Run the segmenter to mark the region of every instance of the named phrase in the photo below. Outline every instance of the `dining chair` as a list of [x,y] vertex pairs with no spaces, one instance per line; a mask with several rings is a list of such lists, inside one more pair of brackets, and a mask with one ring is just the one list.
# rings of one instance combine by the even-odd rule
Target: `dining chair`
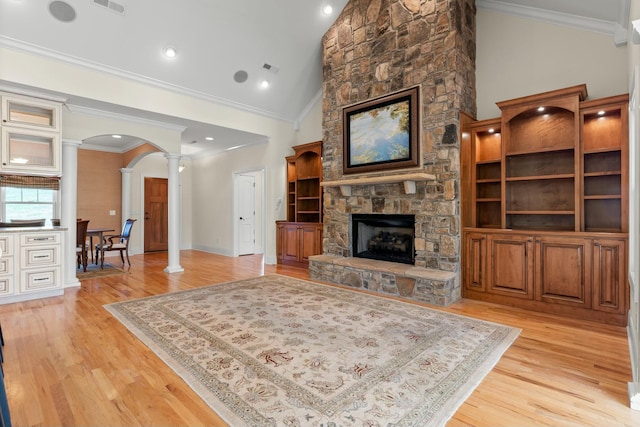
[[89,220],[82,220],[76,222],[76,249],[77,261],[78,269],[82,264],[83,268],[84,273],[87,271],[88,257],[88,248],[86,244],[87,232]]
[[129,258],[128,250],[131,231],[134,223],[137,219],[127,219],[123,227],[121,234],[117,235],[107,235],[103,236],[103,242],[100,244],[96,244],[96,258],[100,250],[101,262],[104,262],[104,252],[111,251],[119,251],[123,265],[125,262],[125,254],[129,267],[131,264]]

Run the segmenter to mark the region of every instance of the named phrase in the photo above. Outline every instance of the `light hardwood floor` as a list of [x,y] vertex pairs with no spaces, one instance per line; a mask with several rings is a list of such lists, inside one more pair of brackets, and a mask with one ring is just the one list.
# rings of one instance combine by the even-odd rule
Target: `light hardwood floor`
[[[169,274],[162,272],[167,263],[166,252],[133,256],[130,274],[84,281],[79,289],[66,290],[65,296],[0,306],[0,317],[5,339],[3,367],[13,424],[17,426],[220,426],[226,425],[179,377],[133,336],[103,308],[104,304],[270,273],[277,273],[307,279],[307,271],[299,268],[263,265],[261,256],[225,257],[194,251],[183,251],[180,258],[185,273]],[[522,334],[507,351],[493,370],[460,408],[447,425],[458,426],[640,426],[640,413],[628,408],[627,383],[632,378],[625,328],[573,320],[465,299],[444,310],[522,328]]]

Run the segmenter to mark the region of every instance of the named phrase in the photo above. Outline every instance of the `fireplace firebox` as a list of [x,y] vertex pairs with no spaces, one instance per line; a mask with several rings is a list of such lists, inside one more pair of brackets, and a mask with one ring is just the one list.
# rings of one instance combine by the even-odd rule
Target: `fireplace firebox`
[[354,257],[365,258],[409,264],[414,264],[415,260],[414,240],[415,236],[415,216],[400,214],[353,214],[351,218],[352,222],[352,248]]

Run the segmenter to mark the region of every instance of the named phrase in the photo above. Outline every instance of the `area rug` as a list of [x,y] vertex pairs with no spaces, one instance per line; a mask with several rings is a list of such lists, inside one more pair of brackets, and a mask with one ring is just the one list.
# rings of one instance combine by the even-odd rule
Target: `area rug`
[[175,371],[231,426],[316,426],[418,426],[443,425],[477,386],[519,334],[520,330],[382,297],[278,275],[260,277],[106,305],[107,309]]
[[89,279],[100,278],[124,274],[128,272],[121,268],[112,265],[108,263],[104,263],[104,268],[101,268],[99,264],[97,265],[93,264],[89,264],[85,273],[81,268],[76,271],[76,276],[80,281]]

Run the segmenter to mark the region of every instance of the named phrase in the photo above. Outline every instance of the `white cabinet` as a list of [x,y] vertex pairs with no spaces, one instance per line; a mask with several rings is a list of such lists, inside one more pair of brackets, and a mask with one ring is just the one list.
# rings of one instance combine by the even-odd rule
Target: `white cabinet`
[[14,268],[15,260],[14,262],[15,255],[14,239],[15,235],[7,234],[5,235],[0,235],[0,248],[2,251],[2,256],[0,259],[0,298],[9,295],[13,295],[15,291]]
[[8,231],[4,229],[0,234],[0,246],[4,252],[0,260],[0,304],[9,303],[31,299],[60,295],[63,293],[62,278],[63,230]]
[[36,175],[61,175],[61,147],[60,104],[16,95],[4,95],[2,99],[2,128],[0,158],[0,172]]
[[43,130],[56,132],[60,132],[60,104],[52,102],[24,96],[14,95],[4,95],[2,98],[2,125],[23,128],[38,130]]

